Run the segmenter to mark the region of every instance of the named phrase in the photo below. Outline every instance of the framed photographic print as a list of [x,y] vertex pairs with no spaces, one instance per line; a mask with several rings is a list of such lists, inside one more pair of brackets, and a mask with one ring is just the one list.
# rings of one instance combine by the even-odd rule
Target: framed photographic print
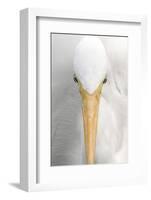
[[48,190],[79,187],[93,187],[113,185],[123,185],[141,183],[146,182],[146,151],[145,134],[141,126],[141,97],[143,90],[143,74],[146,69],[146,16],[140,16],[105,15],[98,13],[79,13],[41,9],[25,9],[20,12],[20,29],[21,35],[20,40],[21,48],[20,59],[21,63],[20,74],[20,82],[21,86],[20,95],[20,135],[20,177],[21,187],[27,191]]

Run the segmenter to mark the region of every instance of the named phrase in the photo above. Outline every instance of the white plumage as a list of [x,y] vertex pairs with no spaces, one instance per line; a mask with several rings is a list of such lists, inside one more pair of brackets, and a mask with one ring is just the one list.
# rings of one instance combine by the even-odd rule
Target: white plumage
[[81,40],[77,46],[75,51],[73,67],[74,67],[74,71],[76,75],[81,82],[85,90],[86,90],[90,93],[93,93],[100,83],[101,82],[103,81],[107,73],[107,69],[109,64],[105,49],[102,43],[98,37],[86,36]]
[[[104,48],[103,42],[98,37],[88,36],[83,38],[77,46],[75,51],[74,64],[74,71],[86,90],[91,93],[95,90],[99,83],[107,76],[107,83],[103,87],[102,95],[100,100],[99,113],[98,126],[96,142],[96,163],[123,163],[127,162],[127,90],[127,82],[126,78],[122,82],[120,74],[125,74],[124,70],[127,70],[125,66],[125,62],[122,62],[123,56],[127,56],[127,48],[120,46],[124,42],[118,45],[112,45],[112,42],[106,43]],[[83,131],[83,122],[81,110],[81,98],[79,94],[78,87],[73,83],[69,88],[64,95],[65,99],[62,99],[62,103],[55,114],[53,116],[52,141],[52,165],[62,165],[85,164],[84,136]],[[110,63],[109,57],[111,57],[112,65]],[[120,53],[116,50],[120,47]],[[113,59],[115,56],[117,59]],[[116,69],[116,64],[118,68]]]

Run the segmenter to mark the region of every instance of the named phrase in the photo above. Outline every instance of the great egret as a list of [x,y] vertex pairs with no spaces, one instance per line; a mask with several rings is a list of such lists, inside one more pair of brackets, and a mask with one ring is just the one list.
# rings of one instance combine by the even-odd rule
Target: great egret
[[[74,74],[73,78],[76,83],[67,93],[68,97],[65,102],[63,102],[54,117],[53,123],[54,131],[52,138],[52,165],[65,165],[103,163],[120,163],[127,162],[127,80],[126,82],[127,75],[126,68],[124,73],[125,63],[122,61],[124,56],[126,56],[125,48],[121,48],[121,44],[127,45],[119,42],[117,46],[113,44],[106,44],[107,48],[105,48],[99,37],[91,36],[86,36],[81,39],[75,50],[75,53],[73,63]],[[117,51],[119,47],[120,52]]]

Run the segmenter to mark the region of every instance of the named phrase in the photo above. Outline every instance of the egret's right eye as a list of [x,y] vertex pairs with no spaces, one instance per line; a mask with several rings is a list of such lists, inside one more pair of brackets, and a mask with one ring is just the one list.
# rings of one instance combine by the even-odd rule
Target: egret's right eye
[[75,83],[78,83],[78,80],[76,76],[74,74],[73,79]]

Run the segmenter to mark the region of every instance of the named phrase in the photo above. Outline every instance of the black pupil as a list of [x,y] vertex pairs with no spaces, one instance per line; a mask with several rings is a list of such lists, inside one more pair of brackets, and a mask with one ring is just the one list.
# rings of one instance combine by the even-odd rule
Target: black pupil
[[74,75],[73,79],[77,84],[78,82],[78,80]]
[[107,82],[107,78],[105,78],[103,82],[103,84]]

